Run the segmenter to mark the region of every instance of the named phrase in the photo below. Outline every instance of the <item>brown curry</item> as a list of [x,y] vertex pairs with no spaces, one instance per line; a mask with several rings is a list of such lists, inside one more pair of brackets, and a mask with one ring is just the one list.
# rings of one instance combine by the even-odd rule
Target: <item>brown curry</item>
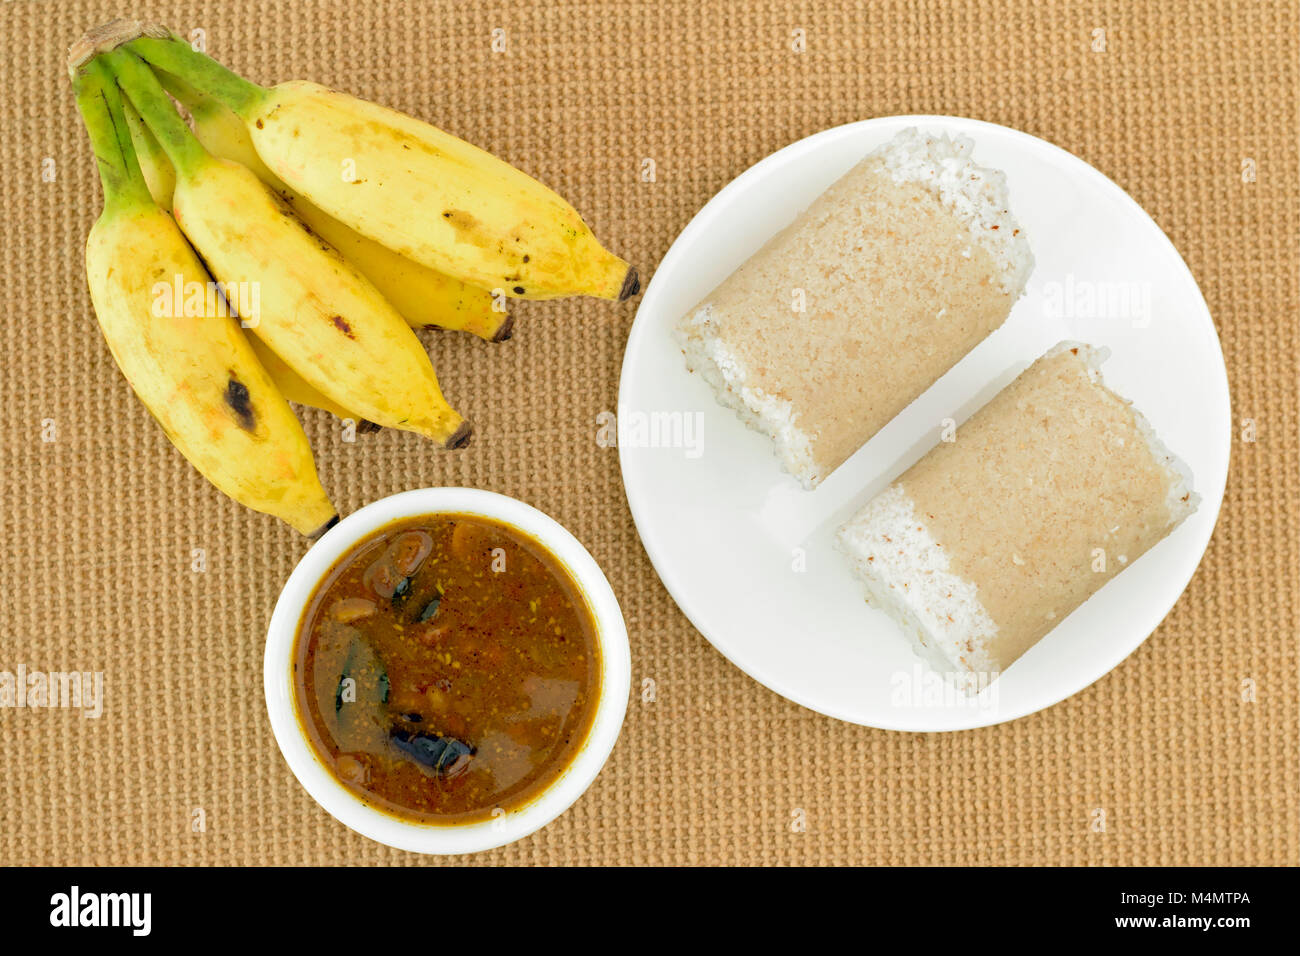
[[441,514],[398,520],[364,538],[330,570],[316,590],[301,620],[294,655],[295,701],[300,720],[321,760],[366,802],[400,817],[440,823],[476,822],[525,803],[547,788],[568,767],[590,731],[599,694],[600,663],[596,623],[570,572],[539,542],[506,524],[467,514]]

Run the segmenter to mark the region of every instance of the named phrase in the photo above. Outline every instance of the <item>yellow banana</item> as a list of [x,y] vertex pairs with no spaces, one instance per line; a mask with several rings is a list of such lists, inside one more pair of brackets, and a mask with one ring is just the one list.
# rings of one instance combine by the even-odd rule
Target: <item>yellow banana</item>
[[537,299],[579,294],[622,300],[640,291],[636,270],[601,246],[577,212],[553,191],[491,154],[410,116],[304,81],[290,81],[268,89],[252,84],[159,27],[144,27],[144,34],[125,45],[158,69],[171,73],[223,103],[241,118],[259,156],[276,176],[341,222],[409,258],[484,289],[500,289],[506,296]]
[[471,427],[443,398],[430,359],[412,330],[373,285],[328,244],[305,228],[289,207],[244,166],[209,155],[175,111],[151,70],[130,52],[120,48],[105,56],[119,83],[172,162],[177,178],[173,201],[173,218],[215,275],[236,298],[235,306],[253,332],[304,379],[328,398],[378,424],[423,434],[447,448],[468,443]]
[[153,202],[134,154],[118,88],[103,63],[94,59],[72,65],[78,105],[91,139],[105,194],[104,210],[90,231],[86,249],[87,276],[94,308],[111,353],[134,390],[179,451],[222,492],[250,508],[279,517],[304,534],[318,535],[337,520],[336,511],[319,483],[308,442],[296,418],[251,351],[234,318],[220,313],[187,314],[188,295],[166,299],[165,291],[213,288],[205,270],[170,216]]
[[[170,161],[152,133],[144,123],[129,100],[121,100],[127,124],[140,168],[153,199],[158,206],[170,212],[175,184],[175,173]],[[358,423],[360,431],[373,430],[373,426],[360,416],[350,412],[315,389],[274,353],[256,335],[248,335],[249,344],[279,392],[290,401],[324,410],[341,419],[351,419]]]
[[489,291],[472,286],[448,275],[422,265],[353,230],[319,208],[275,176],[260,159],[240,118],[215,99],[170,74],[155,70],[165,89],[184,106],[192,118],[196,137],[212,155],[245,165],[288,203],[305,224],[341,252],[381,292],[414,329],[464,330],[492,342],[504,341],[512,335],[513,319]]
[[254,353],[282,395],[290,401],[323,410],[342,420],[352,420],[359,432],[369,432],[378,430],[378,426],[349,411],[318,391],[293,370],[256,335],[246,335],[247,339]]

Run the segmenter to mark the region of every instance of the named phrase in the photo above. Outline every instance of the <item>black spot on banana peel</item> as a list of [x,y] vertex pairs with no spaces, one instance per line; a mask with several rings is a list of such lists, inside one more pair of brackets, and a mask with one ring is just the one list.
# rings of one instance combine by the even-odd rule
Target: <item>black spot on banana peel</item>
[[454,432],[446,442],[444,446],[447,450],[457,449],[465,447],[470,443],[472,435],[472,424],[468,421],[463,421],[459,428]]
[[620,292],[618,301],[624,301],[640,292],[641,290],[638,271],[635,267],[629,266],[623,285]]
[[240,427],[247,431],[252,432],[256,427],[256,417],[252,407],[248,388],[231,373],[224,396],[225,403],[235,414],[239,421]]
[[350,339],[355,340],[355,336],[350,325],[342,316],[336,314],[330,317],[333,324]]

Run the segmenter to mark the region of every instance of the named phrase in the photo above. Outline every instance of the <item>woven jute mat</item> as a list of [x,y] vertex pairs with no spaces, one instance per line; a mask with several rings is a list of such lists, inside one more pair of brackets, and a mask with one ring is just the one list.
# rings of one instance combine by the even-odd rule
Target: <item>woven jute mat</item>
[[892,113],[955,113],[1024,129],[1083,157],[1128,190],[1170,236],[1200,282],[1221,335],[1234,399],[1232,468],[1217,532],[1190,587],[1155,635],[1107,678],[1050,710],[998,727],[946,735],[907,735],[846,725],[797,707],[753,682],[715,652],[670,601],[639,543],[622,491],[616,450],[597,443],[598,414],[616,409],[619,362],[636,303],[557,302],[520,305],[515,340],[496,346],[449,334],[428,338],[445,392],[478,426],[469,450],[443,455],[413,436],[384,432],[347,444],[324,413],[304,414],[325,485],[343,511],[406,488],[450,484],[484,487],[532,502],[570,528],[602,564],[622,603],[632,639],[634,691],[621,739],[602,775],[569,812],[533,837],[459,863],[600,864],[1285,864],[1300,856],[1297,673],[1300,530],[1297,519],[1298,87],[1295,3],[1200,2],[742,3],[373,2],[157,3],[135,11],[116,3],[15,0],[0,5],[4,101],[0,121],[1,527],[2,669],[103,671],[104,714],[96,720],[71,710],[0,710],[0,863],[360,864],[438,862],[378,846],[335,823],[298,785],[277,750],[266,716],[261,683],[264,632],[277,592],[307,544],[284,526],[223,499],[182,460],[130,392],[97,331],[86,290],[81,249],[101,199],[64,70],[65,45],[86,28],[117,14],[162,20],[184,34],[199,28],[214,55],[260,82],[306,77],[402,108],[496,152],[567,195],[606,243],[651,273],[675,236],[714,191],[774,149],[832,125]]

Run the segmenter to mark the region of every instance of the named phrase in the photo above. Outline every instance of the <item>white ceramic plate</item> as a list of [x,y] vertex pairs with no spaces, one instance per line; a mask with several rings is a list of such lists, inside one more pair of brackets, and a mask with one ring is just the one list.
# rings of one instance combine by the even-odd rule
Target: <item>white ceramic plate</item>
[[[652,563],[684,614],[717,649],[756,680],[795,702],[836,718],[882,728],[918,731],[955,730],[1008,721],[1052,705],[1100,678],[1133,652],[1167,614],[1190,580],[1212,534],[1226,479],[1231,428],[1226,372],[1215,328],[1193,277],[1160,229],[1119,186],[1073,155],[1027,134],[983,122],[936,115],[878,118],[835,128],[792,144],[747,170],[713,198],[678,237],[650,282],[628,339],[619,393],[620,459],[631,511]],[[676,321],[865,154],[908,126],[973,137],[977,162],[1006,171],[1015,215],[1027,232],[1037,262],[1026,293],[1004,324],[811,493],[781,471],[768,442],[719,405],[702,379],[688,373],[670,331]],[[1079,608],[979,696],[970,700],[954,695],[922,664],[889,617],[870,608],[830,544],[839,525],[937,442],[942,419],[964,420],[1050,346],[1066,338],[1111,348],[1102,370],[1108,385],[1136,403],[1171,449],[1189,464],[1202,502],[1196,514]]]

